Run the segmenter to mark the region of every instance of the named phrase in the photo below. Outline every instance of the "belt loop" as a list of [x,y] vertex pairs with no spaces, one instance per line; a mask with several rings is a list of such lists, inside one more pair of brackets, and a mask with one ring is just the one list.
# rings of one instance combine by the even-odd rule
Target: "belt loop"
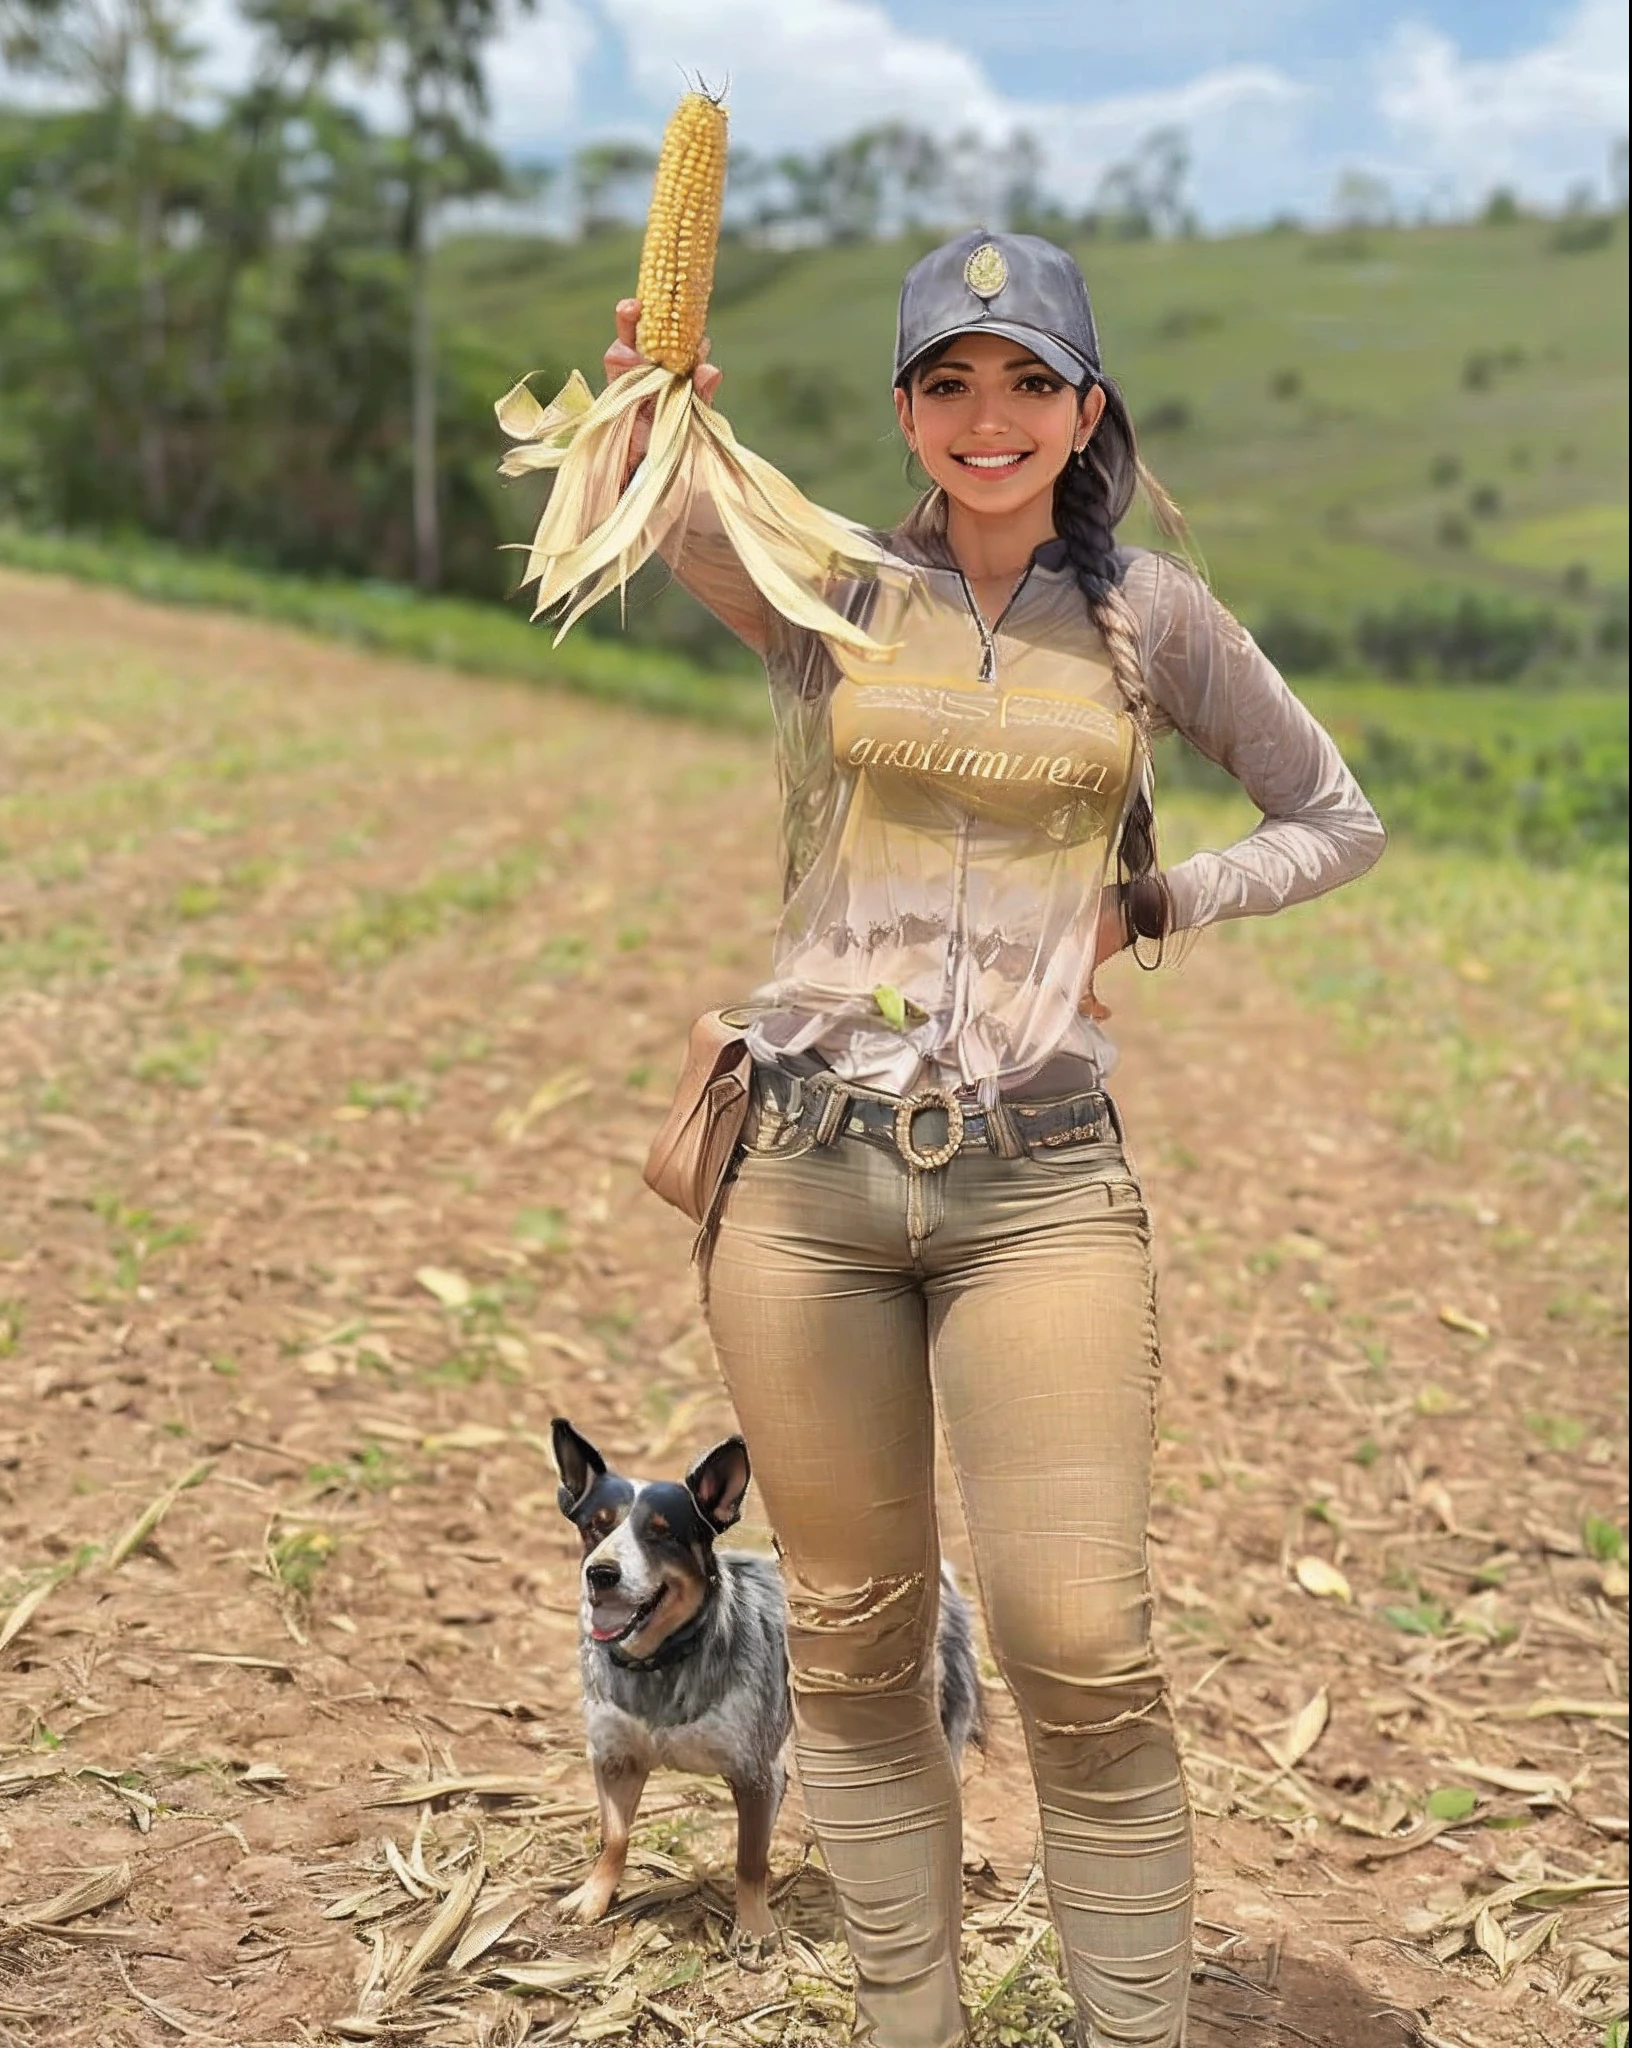
[[990,1149],[1000,1157],[1011,1160],[1024,1156],[1026,1149],[1008,1105],[998,1096],[984,1112]]
[[847,1119],[853,1098],[846,1090],[835,1084],[829,1084],[823,1091],[825,1097],[814,1135],[814,1143],[823,1147],[829,1147],[836,1141]]
[[788,1132],[797,1125],[802,1107],[803,1087],[799,1076],[781,1074],[778,1070],[755,1068],[760,1114],[756,1137],[756,1150],[771,1152],[778,1150]]
[[1117,1140],[1119,1144],[1125,1142],[1125,1134],[1122,1118],[1116,1103],[1109,1093],[1101,1091],[1100,1097]]

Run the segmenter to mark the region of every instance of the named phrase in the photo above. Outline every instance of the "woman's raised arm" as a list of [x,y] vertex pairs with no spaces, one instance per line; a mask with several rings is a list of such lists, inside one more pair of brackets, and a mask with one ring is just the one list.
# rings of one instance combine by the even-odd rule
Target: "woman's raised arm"
[[[659,542],[659,549],[679,582],[754,651],[763,656],[769,641],[771,612],[725,535],[706,492],[692,490],[680,516]],[[619,300],[615,308],[616,338],[602,357],[607,383],[649,364],[637,347],[636,335],[641,307],[638,298]],[[711,405],[724,374],[708,360],[710,344],[705,336],[691,381],[701,402]],[[630,480],[647,451],[653,407],[648,402],[637,417],[631,444]]]

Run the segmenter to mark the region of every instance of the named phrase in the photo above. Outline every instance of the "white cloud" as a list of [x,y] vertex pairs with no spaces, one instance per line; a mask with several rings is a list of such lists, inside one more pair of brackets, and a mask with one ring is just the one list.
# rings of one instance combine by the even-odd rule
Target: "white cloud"
[[1171,90],[1122,95],[1082,104],[1066,103],[1026,110],[1027,121],[1048,149],[1052,184],[1075,206],[1086,204],[1105,169],[1126,157],[1142,138],[1159,128],[1178,128],[1185,134],[1191,151],[1191,193],[1203,219],[1216,223],[1264,215],[1285,204],[1286,169],[1293,156],[1309,98],[1305,90],[1273,66],[1243,65],[1218,68]]
[[1246,51],[1261,50],[1342,7],[1344,0],[1215,0],[1140,0],[1138,7],[1071,4],[1070,0],[896,0],[896,10],[907,18],[931,17],[939,33],[979,52],[1020,58],[1037,71],[1073,59],[1099,65],[1125,57],[1143,67],[1178,48],[1199,68],[1234,62]]
[[[1246,223],[1288,210],[1312,217],[1326,210],[1338,172],[1350,164],[1385,177],[1404,204],[1475,204],[1494,184],[1509,183],[1530,199],[1555,203],[1584,178],[1602,182],[1610,143],[1627,129],[1627,24],[1622,0],[1576,0],[1546,36],[1507,57],[1468,57],[1446,33],[1416,18],[1387,29],[1384,9],[1370,59],[1314,58],[1269,62],[1225,61],[1230,52],[1273,47],[1272,28],[1311,30],[1335,0],[1248,0],[1219,11],[1214,0],[1148,0],[1115,33],[1118,48],[1135,40],[1148,62],[1196,66],[1189,80],[1144,92],[1105,92],[1094,56],[1106,23],[1071,0],[813,0],[540,0],[531,18],[516,7],[487,64],[497,144],[515,157],[559,157],[590,138],[618,133],[656,139],[687,71],[730,82],[734,137],[752,150],[810,149],[894,118],[946,135],[972,129],[996,142],[1021,126],[1035,133],[1047,152],[1046,182],[1068,205],[1086,205],[1103,171],[1158,126],[1184,129],[1191,149],[1190,198],[1209,227]],[[209,51],[206,80],[221,89],[240,83],[250,69],[252,41],[231,0],[193,0],[192,30]],[[982,59],[1010,45],[1019,25],[1051,50],[1034,92],[1001,91]],[[378,88],[354,82],[353,95],[377,117],[390,117]],[[43,88],[0,72],[0,91],[37,100]],[[1203,8],[1217,32],[1194,32]]]
[[1552,40],[1504,58],[1467,59],[1445,35],[1420,24],[1403,24],[1393,32],[1380,61],[1377,107],[1390,133],[1399,171],[1407,179],[1447,187],[1466,204],[1501,182],[1515,185],[1528,195],[1556,202],[1583,177],[1599,183],[1610,143],[1626,132],[1628,116],[1628,26],[1622,0],[1582,0]]
[[953,42],[904,32],[876,0],[600,0],[601,11],[622,41],[632,81],[655,110],[668,111],[682,71],[722,81],[729,75],[735,130],[751,147],[785,149],[838,138],[894,117],[939,129],[969,127],[1000,136],[1014,125],[1018,111],[993,90],[979,65]]
[[[992,84],[965,15],[913,12],[936,29],[903,26],[900,0],[568,0],[570,36],[556,43],[523,26],[506,37],[491,72],[501,141],[553,153],[611,125],[656,137],[686,71],[731,81],[734,136],[751,149],[811,148],[894,117],[946,134],[971,128],[996,140],[1022,126],[1037,134],[1048,154],[1047,182],[1070,204],[1086,204],[1102,172],[1157,126],[1183,127],[1192,149],[1192,198],[1211,227],[1260,219],[1281,210],[1320,215],[1345,164],[1359,164],[1388,178],[1404,201],[1475,202],[1493,183],[1510,182],[1532,198],[1555,201],[1580,179],[1601,172],[1609,140],[1626,129],[1626,22],[1617,0],[1581,0],[1550,39],[1503,59],[1469,58],[1440,30],[1408,21],[1382,39],[1372,62],[1308,68],[1296,79],[1279,63],[1205,63],[1189,81],[1159,90],[1096,96],[1074,32],[1061,39],[1060,91],[1022,99]],[[614,122],[572,102],[597,30],[616,44],[628,82],[624,117]],[[1253,0],[1245,9],[1253,26],[1319,16],[1330,0]],[[1153,0],[1171,26],[1195,0]],[[1140,34],[1150,48],[1153,22],[1140,16]],[[1028,21],[1044,10],[1017,0]]]
[[[1241,218],[1269,206],[1263,153],[1240,150],[1243,123],[1250,121],[1260,137],[1302,104],[1302,91],[1280,71],[1264,65],[1222,66],[1170,90],[1058,101],[1025,100],[999,93],[963,44],[902,29],[878,0],[596,0],[598,14],[619,41],[631,83],[649,111],[648,128],[654,136],[674,101],[683,71],[730,83],[734,138],[751,149],[774,150],[817,147],[888,119],[902,119],[943,136],[972,129],[997,143],[1022,126],[1037,135],[1048,156],[1047,182],[1074,205],[1085,204],[1104,170],[1156,127],[1185,128],[1209,191],[1202,211],[1211,219]],[[496,98],[516,69],[507,54],[495,77]],[[504,106],[505,133],[521,126]]]
[[509,27],[491,50],[484,70],[493,112],[493,137],[499,148],[523,154],[552,153],[552,141],[574,117],[580,104],[584,69],[593,54],[597,36],[594,22],[577,0],[543,0],[531,16],[516,12]]
[[258,36],[230,0],[198,0],[187,26],[189,37],[203,52],[198,82],[209,92],[230,92],[240,88],[254,70],[258,47]]

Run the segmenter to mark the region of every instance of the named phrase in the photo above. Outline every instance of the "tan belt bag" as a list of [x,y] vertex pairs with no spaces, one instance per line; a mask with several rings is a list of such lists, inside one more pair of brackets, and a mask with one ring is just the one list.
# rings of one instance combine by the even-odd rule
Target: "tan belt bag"
[[711,1216],[747,1118],[752,1067],[740,1011],[711,1011],[698,1018],[690,1033],[685,1064],[670,1107],[652,1143],[644,1169],[645,1184],[701,1227]]

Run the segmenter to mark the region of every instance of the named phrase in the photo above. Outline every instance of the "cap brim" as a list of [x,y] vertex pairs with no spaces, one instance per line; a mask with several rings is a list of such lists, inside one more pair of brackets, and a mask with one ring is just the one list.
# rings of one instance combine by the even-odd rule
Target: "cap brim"
[[1023,323],[994,319],[962,321],[920,344],[908,359],[897,368],[895,379],[897,386],[905,381],[924,358],[961,334],[994,334],[1023,344],[1044,364],[1076,386],[1092,381],[1096,374],[1091,366],[1056,337]]

